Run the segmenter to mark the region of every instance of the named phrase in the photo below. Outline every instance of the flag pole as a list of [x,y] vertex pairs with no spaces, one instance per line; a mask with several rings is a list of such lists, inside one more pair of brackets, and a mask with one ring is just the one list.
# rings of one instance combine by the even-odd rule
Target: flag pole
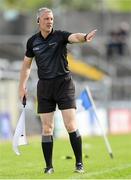
[[109,142],[107,137],[101,124],[96,110],[96,107],[92,98],[90,91],[88,87],[85,88],[91,102],[94,112],[95,117],[101,130],[105,143],[106,147],[111,158],[113,158],[113,153]]

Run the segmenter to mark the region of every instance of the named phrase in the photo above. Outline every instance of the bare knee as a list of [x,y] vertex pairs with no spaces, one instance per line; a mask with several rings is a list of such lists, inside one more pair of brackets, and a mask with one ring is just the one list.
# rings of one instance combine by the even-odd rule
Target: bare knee
[[65,110],[62,110],[62,114],[65,126],[65,127],[68,132],[72,132],[76,131],[77,127],[76,118],[75,113],[75,109],[69,109]]
[[54,128],[53,124],[50,124],[42,123],[42,134],[45,135],[52,135],[53,134],[53,130]]
[[41,119],[42,129],[42,134],[45,135],[52,135],[53,133],[54,125],[54,121],[53,117],[54,113],[52,112],[50,113],[45,113],[40,115]]
[[65,127],[68,132],[72,132],[76,131],[77,128],[76,125],[75,125],[71,123],[67,124],[65,124]]

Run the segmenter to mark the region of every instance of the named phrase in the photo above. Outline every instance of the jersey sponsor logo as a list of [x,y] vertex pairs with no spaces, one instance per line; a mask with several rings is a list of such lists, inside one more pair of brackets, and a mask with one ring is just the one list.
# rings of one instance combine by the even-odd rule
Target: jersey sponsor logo
[[33,50],[36,51],[40,49],[39,47],[34,47]]
[[49,43],[49,46],[52,46],[58,44],[55,42],[51,43]]

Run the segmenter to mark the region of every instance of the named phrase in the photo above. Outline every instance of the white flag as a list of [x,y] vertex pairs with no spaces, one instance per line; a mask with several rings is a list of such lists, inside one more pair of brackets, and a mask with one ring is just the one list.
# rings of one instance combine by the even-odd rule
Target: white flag
[[18,146],[22,145],[26,145],[27,144],[27,140],[25,130],[25,108],[23,108],[23,110],[17,124],[15,132],[13,138],[13,148],[14,152],[18,155],[20,155],[20,153],[18,147]]

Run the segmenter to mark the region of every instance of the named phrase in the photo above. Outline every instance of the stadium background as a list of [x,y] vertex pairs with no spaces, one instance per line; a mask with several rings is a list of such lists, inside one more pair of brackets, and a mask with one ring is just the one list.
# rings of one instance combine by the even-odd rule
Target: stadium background
[[[14,0],[1,0],[0,3],[0,60],[0,140],[11,140],[22,108],[21,104],[18,97],[18,86],[19,74],[24,53],[26,41],[33,33],[37,32],[38,28],[36,21],[36,12],[39,7],[44,6],[48,6],[53,9],[55,17],[55,28],[66,30],[73,32],[87,32],[97,28],[98,30],[96,37],[90,44],[81,44],[69,45],[68,48],[69,56],[68,56],[70,68],[71,69],[76,86],[76,100],[87,85],[91,89],[92,96],[96,105],[99,116],[105,130],[109,134],[124,134],[131,133],[131,64],[130,59],[131,55],[130,51],[131,47],[131,35],[130,30],[131,25],[130,0],[111,1],[105,0],[80,1],[57,1],[36,1],[31,0],[28,2],[22,0],[18,2]],[[37,102],[35,89],[37,82],[36,66],[34,61],[31,74],[28,84],[28,91],[29,93],[26,110],[26,129],[27,135],[38,135],[41,133],[40,122],[39,118],[36,112]],[[114,51],[112,56],[107,56],[107,46],[109,42],[109,31],[118,29],[122,23],[128,25],[128,36],[126,39],[126,47],[124,53],[122,55]],[[83,136],[86,135],[96,135],[100,134],[99,128],[91,120],[86,112],[78,112],[77,115],[79,128]],[[59,111],[57,111],[55,115],[55,123],[56,123],[54,135],[57,137],[67,136],[64,128]]]

